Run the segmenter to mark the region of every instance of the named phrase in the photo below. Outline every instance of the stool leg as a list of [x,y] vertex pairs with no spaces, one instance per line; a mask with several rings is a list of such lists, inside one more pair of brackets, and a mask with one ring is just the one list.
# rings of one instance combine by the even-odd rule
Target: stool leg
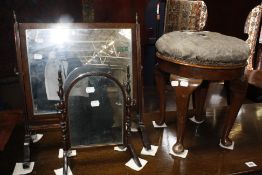
[[181,77],[177,77],[173,75],[172,74],[170,79],[174,81],[177,81],[179,85],[177,86],[175,86],[176,100],[177,112],[177,140],[175,144],[172,149],[173,149],[174,152],[178,154],[182,153],[184,150],[183,141],[185,132],[186,116],[188,108],[190,96],[193,92],[202,82],[202,80],[190,79],[184,79],[186,78],[181,79]]
[[200,86],[200,87],[195,90],[194,93],[193,104],[194,102],[193,108],[194,106],[195,119],[198,121],[202,121],[206,118],[202,115],[204,114],[204,110],[205,102],[208,90],[209,85],[209,81],[203,81]]
[[230,90],[229,81],[224,81],[224,85],[226,96],[227,101],[227,105],[230,106],[231,102],[230,94]]
[[160,125],[164,124],[165,120],[165,114],[166,116],[165,111],[166,106],[165,91],[165,78],[163,72],[156,66],[154,71],[155,75],[156,84],[159,97],[160,116],[160,120],[156,121],[157,124]]
[[229,86],[231,94],[231,104],[230,104],[228,113],[225,119],[225,122],[222,137],[221,142],[224,146],[228,146],[232,145],[232,140],[228,137],[230,132],[232,128],[239,111],[244,100],[246,95],[246,92],[248,84],[246,80],[246,79],[242,78],[244,79],[233,80],[229,82]]

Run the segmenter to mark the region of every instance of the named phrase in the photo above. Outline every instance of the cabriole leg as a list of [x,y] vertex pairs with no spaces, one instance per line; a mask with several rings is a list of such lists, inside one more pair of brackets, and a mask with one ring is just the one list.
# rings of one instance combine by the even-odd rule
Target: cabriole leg
[[248,86],[248,84],[245,78],[241,79],[233,80],[229,82],[229,86],[231,94],[231,102],[227,115],[225,119],[223,132],[221,140],[221,142],[224,146],[228,146],[232,145],[232,141],[233,140],[229,139],[229,134],[232,128],[234,123],[242,104],[243,104],[246,95],[246,91]]
[[156,84],[159,97],[160,116],[160,119],[157,121],[155,122],[159,125],[163,125],[165,122],[165,114],[166,116],[165,111],[166,106],[165,89],[165,82],[164,73],[159,69],[157,65],[156,64],[155,71],[154,69]]
[[177,109],[177,141],[173,147],[173,149],[174,153],[178,154],[183,153],[184,149],[183,143],[185,131],[186,118],[186,114],[187,114],[190,96],[193,92],[202,82],[202,80],[195,79],[191,79],[179,77],[175,75],[171,75],[170,79],[175,88],[176,103]]

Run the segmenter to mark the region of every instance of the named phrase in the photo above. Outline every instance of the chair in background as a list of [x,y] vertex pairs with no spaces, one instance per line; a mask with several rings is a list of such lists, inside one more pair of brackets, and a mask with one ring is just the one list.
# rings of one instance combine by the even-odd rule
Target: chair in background
[[205,26],[208,14],[206,4],[202,1],[197,0],[197,1],[174,0],[167,0],[166,5],[165,16],[164,33],[167,33],[172,31],[181,30],[193,30],[202,31]]
[[[224,126],[222,136],[220,142],[220,146],[225,147],[233,146],[232,140],[228,137],[236,117],[245,97],[247,86],[247,81],[244,73],[245,71],[246,63],[249,57],[250,49],[248,44],[244,41],[237,38],[224,35],[215,32],[201,31],[191,32],[193,31],[172,31],[174,32],[167,33],[160,37],[156,43],[157,53],[157,63],[155,70],[155,74],[157,86],[160,98],[160,112],[161,118],[158,124],[162,124],[164,121],[165,104],[164,87],[165,87],[164,74],[167,73],[171,74],[170,78],[171,84],[174,87],[176,95],[177,113],[177,141],[173,147],[173,151],[178,154],[183,153],[184,149],[183,142],[185,131],[186,116],[188,108],[190,96],[195,92],[196,106],[196,118],[198,121],[202,119],[202,113],[208,88],[209,82],[218,81],[224,81],[228,82],[231,95],[231,103],[228,109],[227,115],[224,122]],[[248,32],[249,35],[254,32]]]
[[[247,77],[248,81],[248,83],[256,87],[260,87],[261,86],[259,80],[260,80],[259,75],[261,75],[262,77],[262,71],[257,70],[253,70],[255,69],[254,58],[256,50],[257,42],[259,34],[259,30],[261,22],[262,12],[262,6],[260,5],[259,5],[254,8],[251,11],[248,16],[246,20],[244,29],[244,33],[248,35],[246,42],[248,45],[250,49],[250,51],[249,56],[247,61],[248,63],[246,67],[245,73]],[[225,85],[227,93],[227,99],[228,105],[230,102],[230,97],[228,94],[229,88],[228,90],[228,85],[225,81]]]
[[246,21],[244,31],[244,33],[248,34],[248,38],[246,41],[249,46],[250,50],[250,54],[248,60],[247,70],[253,70],[254,68],[254,57],[257,41],[259,33],[259,29],[261,21],[262,11],[262,5],[259,5],[252,9],[252,10],[249,14]]
[[[167,32],[186,30],[195,31],[199,31],[203,30],[206,24],[208,14],[207,7],[204,1],[196,0],[197,1],[177,0],[167,0],[166,5],[165,16],[164,29],[164,33],[169,33]],[[165,108],[166,104],[164,99],[160,99],[161,103],[160,104],[160,112],[161,120],[157,122],[162,125],[165,121]],[[163,96],[159,96],[159,98],[163,98]],[[196,105],[194,102],[194,110]],[[161,93],[160,91],[159,94]]]
[[[251,51],[248,60],[248,65],[246,70],[246,74],[248,78],[248,82],[249,84],[259,88],[262,88],[262,73],[261,66],[254,67],[254,56],[257,42],[259,34],[259,29],[261,26],[262,6],[262,5],[260,5],[255,8],[252,11],[249,15],[247,19],[245,29],[245,33],[249,34],[249,36],[246,42],[247,42],[249,46]],[[256,99],[260,101],[261,100],[261,96],[260,96]]]

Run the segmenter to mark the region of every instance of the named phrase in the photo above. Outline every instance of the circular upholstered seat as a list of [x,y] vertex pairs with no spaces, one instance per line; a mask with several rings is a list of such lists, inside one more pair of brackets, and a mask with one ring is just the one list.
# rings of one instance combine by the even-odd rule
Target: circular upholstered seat
[[216,66],[224,66],[245,65],[249,55],[249,48],[246,42],[240,39],[234,37],[223,35],[219,33],[206,31],[195,32],[191,31],[176,31],[167,33],[158,39],[156,43],[157,52],[161,55],[160,59],[165,59],[166,61],[175,62],[175,63],[180,62],[187,64],[201,65]]

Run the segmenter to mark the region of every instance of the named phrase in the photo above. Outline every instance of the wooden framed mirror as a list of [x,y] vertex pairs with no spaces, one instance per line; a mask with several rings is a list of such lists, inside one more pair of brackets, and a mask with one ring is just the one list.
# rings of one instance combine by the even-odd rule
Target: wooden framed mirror
[[57,89],[57,73],[58,67],[61,63],[65,69],[64,78],[75,68],[85,65],[98,65],[107,66],[110,70],[112,75],[117,77],[120,82],[125,81],[121,76],[125,71],[126,64],[130,66],[131,73],[131,93],[133,97],[137,96],[136,92],[137,86],[137,65],[136,32],[136,24],[108,24],[104,23],[90,24],[72,24],[68,23],[60,24],[58,23],[54,24],[42,23],[40,24],[24,23],[19,24],[19,25],[19,34],[21,54],[18,58],[23,76],[28,116],[31,121],[37,121],[41,120],[41,126],[44,120],[54,121],[57,116],[57,112],[54,105],[58,102],[59,98],[56,93]]
[[96,67],[96,71],[106,69],[106,73],[117,79],[122,85],[126,80],[126,67],[130,67],[130,85],[131,89],[130,94],[136,103],[134,108],[138,121],[138,125],[143,140],[143,144],[150,148],[150,145],[144,133],[144,126],[141,119],[142,111],[142,91],[140,49],[140,43],[139,24],[129,23],[19,23],[15,23],[15,32],[17,59],[20,75],[21,84],[24,92],[26,133],[25,142],[25,162],[30,161],[30,147],[31,133],[39,130],[46,129],[59,128],[59,118],[61,115],[57,110],[55,106],[59,101],[57,76],[57,72],[61,66],[63,70],[62,78],[66,79],[69,74],[75,69],[83,66]]
[[59,94],[60,100],[59,104],[57,107],[62,115],[60,119],[61,128],[63,135],[63,157],[64,161],[63,168],[63,174],[67,175],[69,162],[68,157],[71,148],[81,148],[102,146],[115,145],[120,145],[126,148],[137,165],[140,167],[142,166],[129,139],[131,135],[131,112],[133,105],[130,95],[131,90],[130,86],[130,82],[129,66],[127,66],[127,76],[125,87],[115,78],[106,72],[108,72],[108,67],[92,66],[84,66],[77,68],[71,72],[63,83],[63,69],[61,65],[58,73],[59,87],[58,96]]

